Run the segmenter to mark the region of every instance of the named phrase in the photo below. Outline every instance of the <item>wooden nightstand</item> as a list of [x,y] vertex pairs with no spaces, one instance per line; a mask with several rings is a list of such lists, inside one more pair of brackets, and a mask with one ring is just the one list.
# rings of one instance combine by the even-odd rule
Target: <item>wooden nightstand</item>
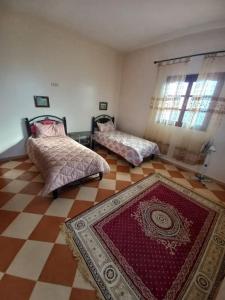
[[68,133],[69,138],[70,137],[81,144],[87,147],[91,148],[92,146],[92,136],[91,131],[82,131],[80,132],[72,132]]

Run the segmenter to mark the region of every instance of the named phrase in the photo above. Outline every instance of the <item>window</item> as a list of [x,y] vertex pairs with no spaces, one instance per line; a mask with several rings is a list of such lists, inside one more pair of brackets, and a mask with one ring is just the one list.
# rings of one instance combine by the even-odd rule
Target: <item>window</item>
[[212,74],[208,74],[206,79],[197,81],[198,77],[198,74],[193,74],[187,75],[183,80],[177,80],[178,76],[170,76],[167,78],[167,82],[164,88],[164,95],[163,100],[160,106],[160,110],[156,117],[157,122],[180,127],[192,128],[202,130],[206,130],[210,120],[212,110],[214,108],[224,82],[224,73],[216,73]]

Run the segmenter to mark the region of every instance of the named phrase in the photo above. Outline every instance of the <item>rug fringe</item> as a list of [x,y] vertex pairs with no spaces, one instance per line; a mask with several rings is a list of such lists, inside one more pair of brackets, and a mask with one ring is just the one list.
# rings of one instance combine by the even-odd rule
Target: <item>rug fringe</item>
[[99,300],[103,300],[104,299],[101,294],[101,293],[97,285],[93,279],[91,274],[83,259],[78,249],[75,244],[71,233],[63,222],[60,226],[60,230],[63,235],[65,239],[66,243],[72,252],[74,257],[77,262],[78,260],[78,268],[81,273],[83,276],[91,285],[96,291],[97,295],[97,297]]

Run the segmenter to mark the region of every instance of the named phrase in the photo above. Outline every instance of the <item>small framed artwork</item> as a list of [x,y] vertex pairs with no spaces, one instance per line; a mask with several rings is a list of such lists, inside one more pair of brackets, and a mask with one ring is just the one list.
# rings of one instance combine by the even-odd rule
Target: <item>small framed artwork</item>
[[45,96],[34,96],[35,107],[50,107],[49,101],[49,97]]
[[108,102],[99,102],[99,110],[107,110],[108,106]]

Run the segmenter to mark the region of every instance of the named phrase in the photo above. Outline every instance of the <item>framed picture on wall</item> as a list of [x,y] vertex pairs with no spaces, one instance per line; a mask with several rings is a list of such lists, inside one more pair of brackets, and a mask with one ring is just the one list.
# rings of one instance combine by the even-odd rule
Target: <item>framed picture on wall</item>
[[50,107],[49,98],[50,97],[44,96],[34,96],[35,107]]
[[99,110],[107,110],[108,106],[108,102],[99,102]]

